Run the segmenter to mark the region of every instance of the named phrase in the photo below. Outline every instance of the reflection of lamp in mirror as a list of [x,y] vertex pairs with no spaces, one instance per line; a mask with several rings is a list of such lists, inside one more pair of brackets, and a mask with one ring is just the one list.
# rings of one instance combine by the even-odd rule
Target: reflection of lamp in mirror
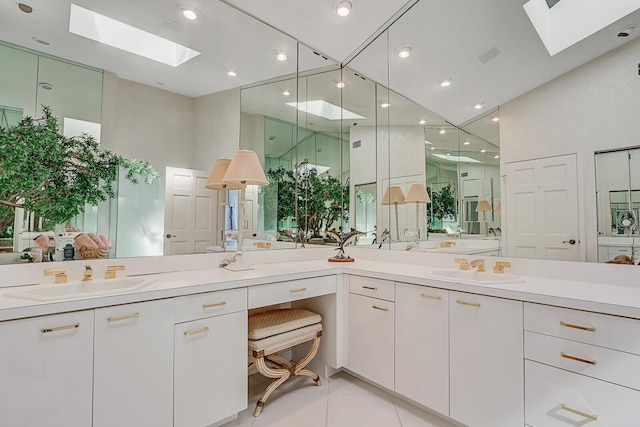
[[382,200],[382,205],[394,205],[395,207],[396,236],[396,240],[400,240],[399,235],[398,212],[398,204],[404,204],[406,203],[404,194],[400,186],[390,186],[386,190]]
[[223,250],[226,250],[225,241],[225,234],[224,215],[227,199],[227,190],[238,190],[243,189],[246,185],[231,183],[223,183],[222,181],[232,159],[225,158],[221,158],[216,160],[206,183],[204,187],[217,190],[222,190],[220,200],[221,214],[219,208],[218,215],[218,228],[221,233],[221,246]]
[[480,200],[475,210],[477,212],[483,212],[483,217],[484,229],[485,230],[481,231],[483,235],[487,233],[487,229],[486,212],[492,210],[490,203],[486,200]]
[[494,211],[497,212],[501,212],[501,201],[499,201]]
[[[420,240],[419,215],[419,204],[424,203],[426,204],[431,202],[430,198],[427,192],[424,184],[412,184],[406,197],[405,201],[408,203],[416,203],[416,221],[417,239]],[[428,237],[428,233],[426,233],[427,239]]]
[[[222,180],[223,184],[241,185],[237,219],[238,222],[237,255],[242,255],[242,246],[244,226],[245,193],[246,185],[263,185],[268,183],[266,176],[257,155],[254,151],[246,150],[237,150],[232,159]],[[254,268],[237,261],[228,265],[224,268],[235,271],[245,270]]]

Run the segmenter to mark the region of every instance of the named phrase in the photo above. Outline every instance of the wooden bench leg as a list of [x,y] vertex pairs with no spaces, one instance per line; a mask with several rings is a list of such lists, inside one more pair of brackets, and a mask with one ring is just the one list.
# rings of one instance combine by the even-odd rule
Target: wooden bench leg
[[305,367],[315,356],[319,348],[320,342],[320,333],[314,340],[310,349],[308,353],[301,359],[295,364],[293,371],[293,375],[303,375],[310,376],[315,382],[318,386],[322,385],[318,374],[308,369],[305,369]]
[[260,357],[255,359],[255,365],[260,374],[266,377],[275,379],[264,391],[258,401],[254,413],[254,417],[256,417],[260,414],[265,403],[274,390],[286,381],[292,375],[288,369],[273,369],[266,364],[264,357]]

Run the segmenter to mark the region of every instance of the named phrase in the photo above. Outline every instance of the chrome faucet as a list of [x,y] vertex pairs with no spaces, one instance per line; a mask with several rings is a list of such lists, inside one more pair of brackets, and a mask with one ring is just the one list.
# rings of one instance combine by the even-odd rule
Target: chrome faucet
[[483,272],[485,271],[484,262],[485,264],[484,259],[476,259],[478,260],[474,260],[469,263],[471,267],[476,268],[478,272]]
[[93,271],[91,266],[89,265],[84,265],[85,269],[82,281],[91,281],[92,279]]

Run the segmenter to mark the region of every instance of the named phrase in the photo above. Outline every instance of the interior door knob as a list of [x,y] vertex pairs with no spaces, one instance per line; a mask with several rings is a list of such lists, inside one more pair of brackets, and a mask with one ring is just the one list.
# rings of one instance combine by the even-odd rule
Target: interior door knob
[[576,240],[575,239],[571,239],[567,241],[564,241],[561,243],[565,244],[570,243],[568,244],[572,245],[576,244]]
[[166,234],[166,238],[175,238],[176,236],[172,234]]

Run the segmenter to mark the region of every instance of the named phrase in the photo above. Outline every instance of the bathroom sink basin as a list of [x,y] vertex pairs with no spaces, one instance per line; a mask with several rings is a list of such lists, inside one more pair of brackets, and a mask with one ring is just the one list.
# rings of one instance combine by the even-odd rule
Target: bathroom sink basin
[[432,271],[431,275],[434,279],[473,284],[483,284],[487,285],[502,284],[523,283],[525,280],[509,274],[496,274],[489,272],[478,272],[474,270],[462,270],[450,269],[448,270],[438,270]]
[[154,282],[153,281],[140,278],[117,278],[119,279],[101,280],[96,280],[63,284],[43,284],[27,287],[23,290],[17,290],[4,295],[10,297],[40,301],[51,301],[84,297],[113,294],[123,292],[127,292],[140,289]]

